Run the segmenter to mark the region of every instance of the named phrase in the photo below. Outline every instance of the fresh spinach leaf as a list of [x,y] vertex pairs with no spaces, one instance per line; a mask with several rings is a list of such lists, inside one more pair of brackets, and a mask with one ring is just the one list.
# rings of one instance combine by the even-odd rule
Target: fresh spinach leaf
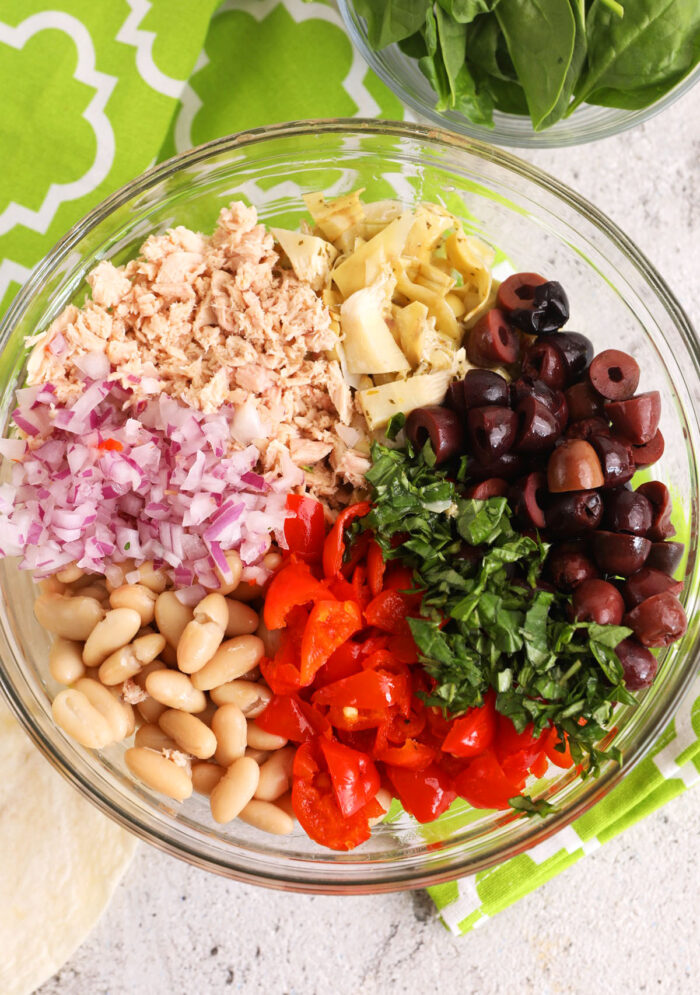
[[534,129],[540,129],[555,109],[564,85],[574,53],[576,34],[576,21],[570,4],[557,0],[503,0],[494,10],[507,43],[509,52],[525,94]]
[[427,11],[432,5],[431,0],[355,0],[355,6],[359,14],[367,20],[368,38],[373,49],[381,49],[393,43],[409,37],[421,28],[425,21]]
[[696,0],[639,0],[625,4],[624,17],[618,18],[602,0],[594,0],[588,12],[586,22],[588,53],[585,69],[576,88],[576,99],[570,108],[570,112],[584,102],[609,104],[613,106],[646,106],[641,100],[657,99],[691,71],[700,60],[700,3]]
[[557,807],[543,799],[533,800],[529,795],[520,795],[509,799],[509,803],[510,807],[517,811],[522,812],[531,817],[535,815],[542,817],[558,811]]
[[496,6],[499,0],[438,0],[439,6],[451,17],[457,22],[465,24],[472,22],[479,15],[491,12]]
[[571,102],[573,94],[585,62],[588,49],[587,42],[585,19],[585,7],[584,0],[569,0],[575,23],[575,33],[574,46],[571,59],[561,91],[555,105],[548,115],[542,120],[536,130],[543,130],[551,126],[564,117]]

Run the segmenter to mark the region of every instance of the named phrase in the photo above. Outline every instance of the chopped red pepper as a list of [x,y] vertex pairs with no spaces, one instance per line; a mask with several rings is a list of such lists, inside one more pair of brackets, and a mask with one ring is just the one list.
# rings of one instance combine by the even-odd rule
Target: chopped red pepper
[[382,815],[383,809],[373,798],[351,816],[344,816],[339,806],[325,759],[318,740],[312,740],[299,746],[294,759],[292,795],[292,806],[299,822],[309,836],[320,844],[336,850],[351,850],[370,837],[369,819]]
[[330,728],[329,722],[314,706],[293,695],[280,695],[276,694],[270,701],[263,712],[256,719],[256,724],[266,731],[281,736],[294,742],[303,742]]
[[401,746],[390,746],[376,747],[374,753],[375,758],[393,766],[415,770],[424,770],[437,759],[437,750],[412,738],[407,738]]
[[380,777],[375,765],[366,754],[353,749],[332,739],[324,738],[319,741],[333,785],[335,796],[342,814],[346,817],[353,816],[375,797],[380,786]]
[[300,670],[302,687],[311,683],[317,671],[325,664],[332,654],[356,632],[362,628],[362,615],[359,606],[353,601],[320,600],[315,604],[309,616],[303,635],[301,647],[301,666]]
[[398,635],[407,631],[408,627],[406,620],[409,611],[409,607],[404,597],[398,592],[394,590],[385,590],[376,596],[365,608],[364,613],[367,623],[389,633]]
[[573,766],[574,761],[571,755],[568,738],[564,732],[564,749],[558,749],[562,744],[562,740],[556,728],[552,728],[544,741],[544,752],[551,762],[560,768],[567,769]]
[[458,757],[471,757],[476,756],[488,749],[493,743],[496,731],[496,715],[493,694],[487,697],[483,706],[472,708],[464,715],[457,718],[452,722],[451,727],[442,745],[444,751]]
[[469,761],[467,765],[455,778],[455,786],[459,795],[475,808],[494,809],[508,809],[509,799],[520,793],[520,787],[506,776],[494,753],[490,750]]
[[360,673],[352,675],[320,689],[313,694],[312,700],[317,704],[385,711],[388,707],[403,703],[409,695],[409,689],[406,680],[403,676],[376,670],[365,670]]
[[107,438],[102,440],[98,445],[98,449],[105,451],[122,452],[124,447],[122,443],[115,439],[111,438]]
[[323,507],[320,502],[312,498],[305,496],[291,494],[287,496],[286,507],[289,514],[284,523],[284,535],[290,553],[310,562],[320,562],[323,554],[323,548],[325,537],[325,523]]
[[350,506],[342,511],[339,515],[325,540],[323,552],[323,565],[324,575],[328,578],[335,577],[342,569],[345,544],[344,530],[358,517],[363,517],[368,514],[371,508],[370,503],[365,501]]
[[448,774],[435,763],[422,770],[412,770],[408,768],[388,765],[386,769],[387,775],[403,807],[421,823],[431,822],[448,809],[457,796]]
[[327,586],[315,578],[307,564],[293,559],[274,576],[266,594],[263,614],[266,627],[271,631],[283,627],[289,613],[293,607],[323,600],[328,600],[334,598]]

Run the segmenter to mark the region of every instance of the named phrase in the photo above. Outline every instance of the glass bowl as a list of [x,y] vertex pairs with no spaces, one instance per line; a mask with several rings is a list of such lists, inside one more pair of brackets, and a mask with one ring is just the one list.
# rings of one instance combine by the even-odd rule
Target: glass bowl
[[352,42],[372,69],[395,95],[423,119],[458,133],[502,146],[529,148],[550,148],[576,145],[608,137],[638,125],[663,110],[700,80],[700,65],[664,96],[645,109],[631,110],[583,104],[571,116],[540,132],[535,132],[528,117],[494,111],[494,128],[474,123],[455,110],[438,111],[435,106],[438,97],[418,67],[418,62],[404,54],[396,43],[378,51],[371,48],[368,41],[366,22],[356,11],[353,0],[337,0],[340,13]]
[[467,228],[499,247],[502,269],[542,270],[564,283],[570,296],[574,327],[590,335],[598,348],[614,343],[635,353],[643,370],[643,386],[660,389],[663,399],[662,428],[668,447],[656,470],[670,485],[689,541],[684,599],[691,626],[682,641],[666,651],[656,684],[635,709],[620,710],[617,742],[626,757],[622,768],[608,762],[599,780],[584,780],[554,767],[538,785],[536,793],[556,802],[559,811],[534,821],[507,813],[474,812],[459,804],[437,824],[421,827],[405,816],[376,828],[371,840],[351,854],[321,850],[299,828],[290,837],[272,837],[237,822],[221,828],[210,819],[207,800],[196,795],[180,808],[132,779],[123,764],[123,744],[92,753],[69,740],[53,723],[49,703],[58,690],[47,670],[48,635],[33,618],[34,583],[11,561],[0,561],[0,684],[14,713],[51,763],[107,814],[144,839],[189,862],[234,878],[280,888],[324,892],[376,892],[436,883],[489,867],[544,840],[595,804],[643,757],[671,719],[698,666],[698,453],[700,430],[694,397],[700,384],[698,346],[687,319],[665,283],[623,234],[591,205],[536,169],[494,148],[431,128],[369,121],[308,121],[251,131],[210,143],[164,163],[122,188],[78,223],[35,269],[0,326],[0,398],[2,424],[6,430],[15,388],[24,382],[26,356],[24,337],[44,328],[69,302],[83,302],[86,292],[85,275],[102,258],[120,263],[134,256],[145,237],[179,223],[210,232],[220,208],[236,197],[248,198],[267,222],[295,226],[304,214],[301,193],[320,190],[334,196],[364,186],[367,200],[393,196],[410,205],[421,199],[440,200],[464,218]]

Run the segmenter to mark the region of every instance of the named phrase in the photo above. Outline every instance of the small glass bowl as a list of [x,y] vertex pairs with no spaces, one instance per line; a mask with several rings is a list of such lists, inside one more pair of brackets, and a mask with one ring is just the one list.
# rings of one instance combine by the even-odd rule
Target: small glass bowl
[[372,69],[392,92],[423,119],[460,134],[501,146],[527,148],[552,148],[578,145],[612,136],[640,124],[663,110],[690,89],[700,78],[700,65],[664,96],[648,107],[638,110],[631,110],[583,104],[571,116],[540,132],[534,131],[529,117],[495,111],[493,129],[473,122],[455,110],[439,111],[435,107],[437,95],[419,68],[417,60],[406,56],[396,43],[376,52],[369,44],[365,19],[357,13],[353,0],[337,0],[340,13],[352,42]]
[[616,742],[625,753],[623,768],[608,762],[597,781],[552,768],[538,785],[536,794],[556,803],[558,811],[541,820],[467,810],[464,804],[435,824],[420,827],[408,817],[376,827],[371,840],[350,854],[322,850],[298,828],[290,837],[269,837],[239,822],[219,827],[211,819],[207,799],[195,795],[180,807],[134,781],[124,766],[122,744],[94,753],[72,742],[53,722],[49,704],[59,689],[47,670],[49,637],[32,616],[35,591],[31,578],[11,561],[0,561],[0,687],[21,723],[51,763],[107,814],[144,839],[193,864],[241,880],[285,889],[327,893],[372,892],[421,887],[481,870],[524,851],[562,829],[602,798],[648,751],[666,727],[698,667],[698,457],[700,429],[694,395],[700,390],[699,345],[684,314],[663,280],[623,234],[594,207],[540,171],[497,149],[435,129],[374,121],[305,121],[250,131],[202,146],[156,167],[112,195],[75,226],[35,269],[0,325],[0,427],[6,432],[15,389],[25,381],[26,337],[43,328],[70,302],[83,303],[87,289],[85,276],[101,258],[121,263],[133,257],[146,237],[178,224],[211,232],[220,209],[237,197],[249,199],[265,222],[295,227],[305,214],[302,193],[321,190],[330,196],[364,187],[367,201],[393,196],[409,206],[421,200],[439,200],[464,219],[467,229],[497,246],[510,268],[544,272],[564,283],[570,298],[574,327],[589,335],[598,349],[613,343],[634,352],[643,370],[643,387],[659,389],[663,400],[662,428],[668,447],[653,472],[670,485],[677,506],[687,516],[688,553],[683,597],[690,622],[686,637],[666,652],[654,688],[641,695],[637,709],[620,709]]

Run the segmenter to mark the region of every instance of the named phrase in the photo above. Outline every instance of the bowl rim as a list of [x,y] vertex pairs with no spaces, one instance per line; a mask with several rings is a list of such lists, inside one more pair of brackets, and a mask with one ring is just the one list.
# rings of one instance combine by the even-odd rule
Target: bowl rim
[[[223,153],[283,138],[320,135],[374,135],[420,141],[425,145],[460,150],[504,168],[556,196],[593,225],[609,241],[628,258],[675,324],[691,359],[695,377],[700,379],[700,341],[695,337],[691,323],[662,276],[615,223],[585,199],[552,176],[500,148],[443,129],[409,123],[357,118],[308,119],[251,129],[214,140],[177,155],[157,165],[117,189],[72,226],[35,267],[0,322],[0,349],[4,346],[18,318],[53,269],[90,230],[131,199],[172,174]],[[138,815],[129,814],[93,780],[72,767],[64,754],[46,740],[37,722],[26,708],[0,660],[0,690],[15,717],[50,763],[108,816],[145,841],[196,866],[219,873],[239,881],[279,889],[320,894],[388,892],[435,885],[487,869],[544,842],[593,807],[646,756],[673,715],[695,677],[695,668],[687,664],[655,725],[619,766],[605,773],[595,784],[596,790],[566,809],[532,824],[531,831],[518,840],[501,842],[493,851],[461,864],[456,860],[447,870],[432,868],[425,872],[410,867],[400,873],[381,862],[367,861],[359,872],[354,864],[352,880],[334,870],[330,862],[324,864],[324,879],[311,880],[294,872],[294,862],[281,873],[257,869],[251,873],[244,862],[203,855],[179,830],[163,825],[155,829]]]
[[[634,109],[618,108],[584,103],[577,111],[579,127],[574,124],[574,115],[536,133],[528,116],[495,111],[494,129],[472,122],[469,118],[456,112],[449,118],[432,104],[427,103],[405,86],[396,84],[397,76],[388,69],[382,53],[397,46],[395,42],[380,50],[371,49],[365,27],[365,18],[356,10],[353,0],[337,0],[339,13],[351,41],[369,67],[381,80],[391,93],[424,119],[444,128],[454,128],[456,133],[483,140],[491,139],[494,143],[506,147],[528,149],[572,147],[611,137],[638,126],[660,113],[700,82],[700,64],[693,68],[668,91],[647,107]],[[499,131],[499,122],[523,123],[523,133]],[[580,116],[580,110],[599,113],[595,121],[588,120],[584,126]],[[564,132],[557,127],[564,122],[571,123],[571,131]]]

